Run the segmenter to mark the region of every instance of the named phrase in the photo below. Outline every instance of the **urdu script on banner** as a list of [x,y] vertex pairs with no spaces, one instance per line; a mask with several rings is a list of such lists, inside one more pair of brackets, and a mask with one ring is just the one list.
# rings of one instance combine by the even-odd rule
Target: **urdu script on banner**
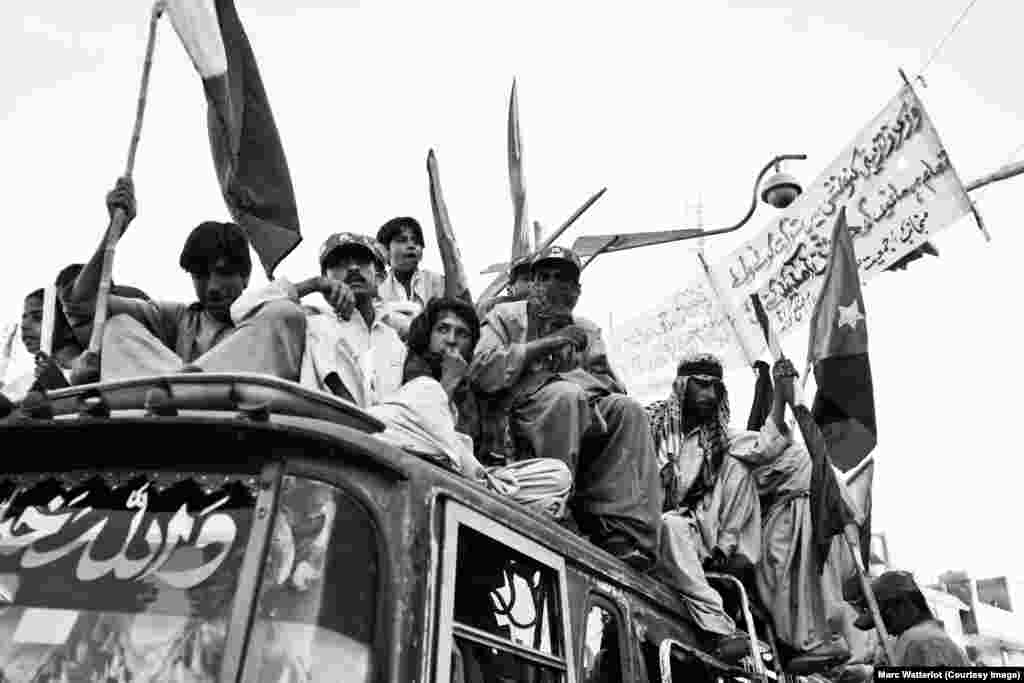
[[[731,368],[744,364],[747,360],[735,336],[742,335],[749,350],[758,356],[766,348],[748,298],[757,291],[780,338],[809,318],[831,251],[831,232],[840,209],[845,206],[861,279],[867,281],[972,210],[967,194],[920,99],[909,84],[902,86],[898,93],[785,212],[711,268],[716,288],[703,273],[655,309],[616,326],[610,336],[613,359],[632,393],[643,401],[663,398],[671,385],[675,361],[684,353],[697,349],[720,354]],[[735,333],[724,311],[737,311]]]

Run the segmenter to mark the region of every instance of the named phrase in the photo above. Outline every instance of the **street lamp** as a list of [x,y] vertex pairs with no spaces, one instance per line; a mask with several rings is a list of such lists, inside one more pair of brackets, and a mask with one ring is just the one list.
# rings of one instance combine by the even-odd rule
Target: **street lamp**
[[[750,221],[756,210],[759,199],[776,208],[783,209],[791,205],[802,192],[801,187],[794,177],[780,169],[784,161],[806,160],[806,155],[777,155],[761,169],[756,178],[749,207],[745,215],[734,225],[713,230],[687,229],[607,235],[592,235],[579,237],[573,245],[573,249],[581,259],[584,267],[600,254],[684,240],[702,238],[736,231]],[[765,175],[774,168],[776,172],[762,184]]]

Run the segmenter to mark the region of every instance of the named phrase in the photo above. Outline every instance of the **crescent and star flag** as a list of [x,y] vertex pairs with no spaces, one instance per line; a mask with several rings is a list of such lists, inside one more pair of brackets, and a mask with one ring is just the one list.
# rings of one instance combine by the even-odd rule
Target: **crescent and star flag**
[[213,159],[224,198],[235,221],[245,230],[269,278],[279,262],[301,242],[301,237],[294,193],[284,152],[251,47],[232,0],[167,0],[165,10],[200,75],[209,105],[208,123]]
[[[833,230],[830,255],[822,288],[811,316],[808,361],[813,363],[817,389],[811,412],[825,440],[828,456],[814,458],[810,495],[816,548],[824,550],[825,556],[832,536],[842,530],[854,517],[839,489],[832,463],[842,472],[850,472],[866,459],[876,445],[877,437],[873,391],[868,354],[867,330],[857,262],[844,208],[840,211]],[[867,524],[861,524],[862,537]],[[867,553],[870,547],[862,547],[862,552]],[[860,510],[866,517],[870,510]]]

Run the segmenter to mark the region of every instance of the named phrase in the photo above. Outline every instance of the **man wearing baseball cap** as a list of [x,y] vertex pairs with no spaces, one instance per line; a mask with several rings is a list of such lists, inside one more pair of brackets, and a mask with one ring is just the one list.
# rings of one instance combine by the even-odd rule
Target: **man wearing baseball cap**
[[506,294],[481,302],[478,310],[480,317],[485,317],[495,305],[512,301],[522,301],[527,297],[530,291],[533,254],[528,254],[516,258],[510,263]]
[[574,474],[574,492],[570,507],[580,531],[595,543],[636,568],[648,568],[655,560],[662,499],[648,420],[643,407],[628,395],[609,365],[598,325],[572,313],[580,294],[580,260],[572,250],[554,245],[537,254],[532,263],[532,284],[527,300],[498,303],[486,316],[470,373],[475,386],[505,408],[516,447],[516,459],[534,457],[562,459]]
[[329,311],[307,306],[305,349],[300,380],[304,385],[333,393],[362,407],[372,406],[401,387],[402,369],[405,358],[405,346],[394,329],[382,321],[375,308],[378,284],[377,270],[383,265],[380,249],[370,236],[346,232],[330,235],[320,249],[320,275],[293,284],[285,278],[278,278],[252,295],[243,295],[232,309],[232,315],[243,320],[268,302],[284,299],[296,302],[311,294],[320,293],[333,310]]
[[[878,604],[879,611],[888,632],[896,638],[894,653],[895,661],[892,665],[902,667],[967,667],[971,665],[964,652],[948,635],[939,621],[935,619],[923,595],[910,572],[902,571],[887,571],[873,581],[871,586]],[[861,628],[874,628],[873,620],[859,618],[856,625]]]

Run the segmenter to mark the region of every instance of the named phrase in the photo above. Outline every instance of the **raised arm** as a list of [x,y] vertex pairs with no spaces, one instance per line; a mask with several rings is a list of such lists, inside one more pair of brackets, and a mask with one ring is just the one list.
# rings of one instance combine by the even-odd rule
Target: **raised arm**
[[[92,257],[81,270],[71,287],[65,289],[62,298],[62,305],[73,310],[76,317],[92,319],[95,309],[98,292],[103,270],[107,238],[105,233]],[[133,184],[130,178],[123,177],[118,179],[114,189],[106,196],[106,204],[111,220],[119,208],[125,213],[125,219],[122,229],[121,237],[136,214],[136,205]],[[111,298],[107,314],[114,315],[131,311],[118,310],[115,296]]]
[[230,313],[233,322],[237,325],[251,315],[264,304],[280,300],[290,300],[296,303],[310,294],[320,293],[332,308],[343,318],[347,320],[354,309],[355,297],[351,290],[345,283],[322,276],[315,276],[293,284],[286,278],[277,278],[263,287],[244,292],[232,305]]

